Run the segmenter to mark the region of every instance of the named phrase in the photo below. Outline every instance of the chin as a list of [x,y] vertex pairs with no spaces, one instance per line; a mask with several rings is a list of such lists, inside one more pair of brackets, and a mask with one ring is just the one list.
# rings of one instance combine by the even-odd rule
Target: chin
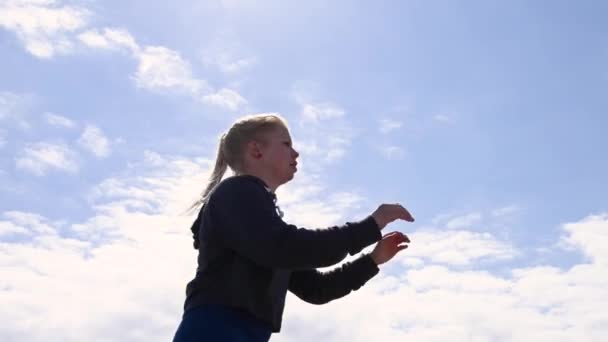
[[285,183],[290,181],[295,177],[295,173],[292,173],[292,174],[286,177]]

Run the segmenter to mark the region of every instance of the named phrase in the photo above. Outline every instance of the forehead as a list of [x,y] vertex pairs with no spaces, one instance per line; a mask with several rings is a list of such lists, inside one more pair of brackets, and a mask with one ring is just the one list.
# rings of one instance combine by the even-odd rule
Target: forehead
[[270,131],[267,136],[273,139],[290,140],[291,140],[291,137],[289,132],[287,128],[283,126],[277,126]]

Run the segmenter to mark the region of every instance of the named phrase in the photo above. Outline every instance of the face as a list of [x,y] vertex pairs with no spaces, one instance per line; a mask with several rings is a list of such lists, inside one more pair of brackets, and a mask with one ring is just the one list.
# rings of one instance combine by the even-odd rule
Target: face
[[259,160],[262,165],[277,186],[285,183],[293,179],[295,172],[297,172],[297,164],[296,160],[300,154],[293,149],[291,137],[288,130],[284,127],[276,127],[275,129],[265,134],[266,144],[262,144],[258,145],[261,153]]

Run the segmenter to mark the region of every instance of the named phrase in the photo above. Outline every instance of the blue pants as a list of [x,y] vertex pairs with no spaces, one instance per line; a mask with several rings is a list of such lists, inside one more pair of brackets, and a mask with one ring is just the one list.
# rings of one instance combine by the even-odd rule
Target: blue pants
[[173,342],[212,342],[216,341],[229,342],[266,342],[270,339],[271,333],[271,327],[258,320],[246,312],[219,305],[205,305],[191,309],[185,313],[174,337]]

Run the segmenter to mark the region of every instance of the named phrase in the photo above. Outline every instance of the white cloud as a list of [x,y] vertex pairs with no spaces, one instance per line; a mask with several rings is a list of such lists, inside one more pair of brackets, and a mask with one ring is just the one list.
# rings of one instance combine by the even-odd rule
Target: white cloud
[[569,234],[564,237],[563,241],[568,244],[579,249],[595,263],[608,266],[608,251],[606,247],[608,244],[608,213],[601,215],[591,215],[582,221],[564,224],[562,228]]
[[478,233],[465,230],[458,231],[422,231],[409,235],[412,241],[415,241],[415,247],[408,251],[407,256],[420,259],[428,260],[434,263],[438,263],[452,265],[466,265],[484,259],[510,259],[516,256],[516,251],[507,244],[500,241],[488,233]]
[[[121,179],[113,185],[104,185],[103,190],[114,189],[118,191],[109,195],[102,193],[96,198],[95,215],[81,223],[60,225],[52,222],[51,229],[34,235],[33,239],[16,243],[0,241],[0,268],[3,275],[0,285],[0,300],[10,311],[0,310],[0,318],[4,323],[0,329],[0,340],[44,341],[48,340],[79,341],[83,339],[117,341],[170,340],[181,316],[185,285],[195,270],[196,255],[191,247],[191,235],[189,229],[192,218],[180,215],[194,195],[200,192],[201,180],[209,173],[200,166],[208,167],[208,162],[195,163],[185,160],[166,158],[167,162],[157,176],[137,176],[133,179]],[[23,231],[49,222],[38,215],[23,213],[13,214],[5,213],[4,220],[0,220],[0,230],[8,226],[13,231]],[[154,212],[131,209],[123,203],[133,197],[144,199],[135,192],[120,192],[117,187],[127,182],[130,188],[153,192]]]
[[327,102],[320,102],[312,101],[311,97],[305,90],[298,86],[293,85],[292,98],[301,105],[301,110],[295,135],[294,147],[304,156],[300,159],[314,159],[318,161],[315,165],[310,165],[318,171],[327,164],[333,163],[343,158],[347,153],[352,141],[357,134],[357,130],[348,122],[345,110],[338,105]]
[[477,212],[451,218],[446,224],[446,228],[451,229],[470,229],[474,225],[478,224],[482,219],[482,214]]
[[190,64],[181,57],[179,53],[165,47],[159,46],[146,46],[137,56],[139,62],[138,69],[134,77],[138,86],[150,90],[178,90],[193,95],[199,94],[205,88],[207,88],[206,82],[196,79],[192,75]]
[[333,105],[329,103],[320,103],[316,104],[304,104],[301,115],[304,122],[318,122],[342,117],[346,114],[343,109]]
[[215,105],[226,108],[232,111],[235,111],[242,106],[248,102],[238,93],[232,90],[224,88],[215,93],[203,96],[202,99],[203,102]]
[[319,126],[315,128],[306,126],[300,131],[302,138],[294,139],[294,147],[302,156],[299,163],[301,164],[307,159],[318,161],[311,166],[319,171],[324,165],[333,163],[339,160],[346,155],[354,135],[349,129],[346,123],[342,122],[341,124],[337,123],[328,123],[323,126]]
[[46,120],[50,125],[57,126],[61,126],[71,128],[75,126],[75,123],[71,120],[65,117],[55,114],[48,112],[44,114]]
[[[137,86],[151,91],[184,93],[204,102],[226,108],[232,111],[238,110],[247,101],[234,90],[223,88],[217,91],[210,87],[205,80],[194,77],[189,62],[183,59],[178,52],[163,46],[148,46],[140,47],[133,36],[126,29],[114,28],[92,28],[78,34],[75,32],[87,26],[87,19],[90,15],[89,11],[80,7],[64,6],[55,1],[13,0],[0,4],[0,26],[15,32],[24,43],[30,53],[40,58],[49,58],[58,53],[67,53],[72,51],[75,46],[74,42],[79,42],[91,48],[110,50],[126,49],[139,63],[133,78]],[[254,59],[242,59],[232,60],[222,53],[215,64],[224,72],[235,72],[253,63]]]
[[93,125],[87,125],[84,130],[78,141],[79,144],[91,152],[96,156],[101,158],[109,156],[111,152],[110,145],[109,141],[104,134],[101,129]]
[[492,216],[497,217],[503,217],[507,216],[512,215],[522,210],[523,209],[518,206],[514,205],[509,205],[511,206],[507,206],[499,208],[498,208],[492,211]]
[[30,94],[22,94],[10,92],[0,92],[0,122],[4,128],[15,129],[15,128],[22,131],[28,131],[31,129],[31,125],[29,121],[29,116],[31,109],[35,104],[36,100],[34,96]]
[[172,50],[161,46],[147,46],[140,52],[135,55],[139,62],[138,69],[134,77],[137,85],[148,90],[184,93],[209,104],[225,108],[232,111],[236,111],[247,102],[240,94],[233,90],[224,88],[216,92],[208,85],[206,81],[194,77],[192,73],[190,63],[183,59],[178,52]]
[[85,25],[89,14],[87,10],[77,7],[60,5],[57,1],[9,0],[0,4],[0,26],[15,33],[25,46],[26,50],[33,55],[40,58],[49,58],[58,53],[66,53],[72,50],[73,44],[68,33],[76,31]]
[[203,51],[202,61],[204,65],[215,67],[224,73],[231,74],[235,74],[243,71],[253,66],[258,60],[252,56],[242,57],[248,54],[242,45],[234,42],[230,43],[225,39],[221,39],[214,43],[213,43]]
[[[129,46],[138,62],[137,72],[132,76],[138,86],[148,90],[160,92],[174,92],[188,95],[205,103],[225,108],[232,111],[236,111],[248,102],[238,92],[225,88],[215,91],[205,80],[194,77],[190,63],[181,57],[178,52],[162,46],[147,46],[140,48],[126,31],[109,31],[114,33],[111,42],[124,46]],[[89,37],[84,39],[88,40],[90,45],[103,47],[112,46],[108,39],[108,29],[103,36],[97,33],[91,33]]]
[[17,234],[21,235],[25,234],[29,234],[29,231],[25,228],[17,225],[11,222],[1,221],[0,222],[0,237]]
[[[38,215],[25,213],[6,213],[0,223],[0,229],[15,231],[35,230],[40,231],[34,239],[18,243],[0,242],[0,263],[4,276],[0,288],[0,301],[13,308],[10,312],[0,311],[0,318],[4,323],[0,329],[0,340],[14,340],[41,341],[50,339],[66,341],[95,340],[118,340],[125,341],[170,339],[181,317],[185,285],[191,278],[196,268],[196,257],[189,228],[193,218],[182,214],[199,194],[213,164],[207,160],[194,161],[160,155],[149,151],[146,160],[137,167],[136,174],[106,180],[93,191],[91,198],[95,215],[83,222],[58,224]],[[303,181],[311,186],[304,190],[294,189],[312,205],[315,200],[321,199],[322,215],[295,215],[305,222],[319,226],[338,220],[361,199],[349,193],[338,193],[327,198],[326,193],[313,190],[325,188],[313,181]],[[36,229],[45,224],[51,229]],[[337,208],[333,213],[330,206]]]
[[132,35],[126,29],[108,28],[104,28],[103,30],[93,29],[89,30],[78,35],[78,39],[86,45],[93,48],[113,50],[125,48],[133,53],[137,53],[139,51],[139,47]]
[[46,234],[53,233],[54,229],[49,225],[50,223],[43,217],[41,215],[17,211],[6,211],[2,216],[8,221],[0,221],[0,224],[10,232],[12,228],[12,233],[24,234],[31,235],[32,233],[41,234]]
[[[0,268],[5,276],[0,282],[0,301],[12,310],[0,312],[0,340],[44,341],[51,339],[65,341],[96,340],[169,340],[180,321],[185,285],[194,274],[196,255],[192,249],[189,228],[192,218],[179,215],[200,192],[213,164],[210,160],[191,161],[149,152],[143,164],[138,166],[135,175],[111,179],[101,184],[92,199],[95,215],[81,223],[60,224],[35,214],[19,212],[5,213],[0,221],[0,230],[15,232],[38,231],[32,240],[15,243],[0,241]],[[344,298],[322,306],[309,305],[288,294],[283,331],[271,339],[278,342],[322,339],[326,341],[465,341],[476,340],[543,341],[602,341],[608,338],[604,323],[608,317],[602,307],[608,300],[608,276],[603,249],[608,235],[608,215],[604,214],[563,225],[564,239],[585,250],[592,262],[561,270],[550,265],[517,269],[503,276],[498,276],[483,268],[482,260],[505,260],[520,252],[490,235],[464,231],[420,231],[409,234],[412,240],[410,247],[388,264],[381,266],[381,273],[361,289]],[[340,222],[360,209],[364,197],[353,193],[333,193],[315,177],[306,174],[278,191],[279,200],[290,221],[317,227]],[[130,206],[130,201],[139,202],[141,206]],[[307,211],[296,209],[308,205]]]
[[16,158],[16,168],[27,171],[39,176],[45,175],[49,169],[56,169],[72,173],[78,172],[78,166],[75,160],[75,153],[71,151],[68,147],[62,144],[56,144],[44,142],[29,144],[25,147],[20,156]]
[[380,132],[385,134],[391,131],[399,128],[402,127],[402,122],[390,119],[381,119],[380,122],[380,126],[379,128]]
[[308,174],[305,169],[297,172],[297,177],[293,181],[278,189],[277,193],[278,203],[285,213],[285,220],[299,226],[311,228],[322,228],[337,224],[343,223],[342,220],[348,219],[357,220],[364,219],[366,215],[355,217],[351,217],[351,213],[360,208],[364,202],[364,198],[356,192],[333,192],[323,184],[312,174]]
[[[509,274],[501,277],[479,268],[478,263],[471,263],[472,270],[456,271],[447,266],[431,265],[410,269],[405,265],[400,267],[382,266],[381,273],[360,290],[346,297],[320,307],[306,304],[289,294],[286,308],[284,332],[272,339],[281,342],[322,339],[326,341],[402,341],[411,340],[428,342],[439,341],[564,341],[605,341],[608,337],[608,330],[604,324],[608,318],[604,305],[608,299],[608,270],[597,256],[604,252],[591,247],[592,264],[578,264],[563,270],[550,266],[529,267],[514,270]],[[565,239],[574,238],[584,246],[598,237],[583,234],[576,237],[569,232],[598,232],[602,241],[608,237],[608,215],[597,215],[564,226]],[[432,239],[421,240],[414,236],[410,246],[403,255],[413,254]],[[458,247],[458,241],[451,241],[444,249]]]

